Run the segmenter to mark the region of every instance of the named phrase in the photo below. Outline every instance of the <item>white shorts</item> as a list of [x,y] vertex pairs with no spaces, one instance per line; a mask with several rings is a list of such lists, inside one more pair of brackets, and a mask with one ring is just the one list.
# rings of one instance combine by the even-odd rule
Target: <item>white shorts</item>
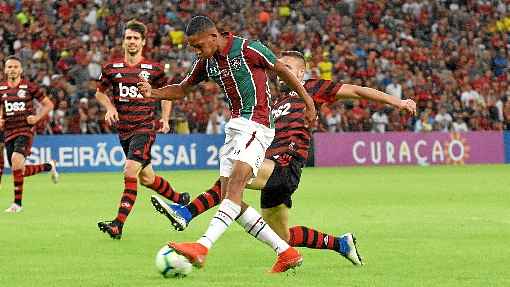
[[230,177],[234,161],[240,161],[249,164],[252,168],[253,173],[252,178],[256,177],[258,172],[264,161],[266,151],[273,140],[275,134],[275,130],[250,120],[240,117],[230,120],[225,126],[225,142],[220,151],[220,176],[225,177]]

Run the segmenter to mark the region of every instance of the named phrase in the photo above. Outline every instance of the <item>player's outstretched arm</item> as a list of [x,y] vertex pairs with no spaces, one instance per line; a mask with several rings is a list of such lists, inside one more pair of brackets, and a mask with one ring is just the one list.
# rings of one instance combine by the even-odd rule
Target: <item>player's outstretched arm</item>
[[383,92],[372,88],[355,85],[347,84],[343,84],[341,88],[337,91],[336,98],[337,100],[344,99],[359,99],[361,98],[375,101],[391,105],[400,109],[403,109],[408,111],[414,115],[416,112],[416,104],[412,99],[401,100]]
[[276,60],[274,67],[274,70],[279,77],[293,90],[297,92],[299,96],[303,98],[306,106],[305,117],[308,123],[312,123],[316,120],[316,115],[315,106],[312,98],[308,94],[303,86],[296,77],[280,60]]
[[156,89],[152,89],[152,87],[145,79],[137,83],[139,91],[144,97],[148,97],[163,100],[176,100],[186,97],[189,86],[184,82],[178,84],[174,84],[168,85],[164,87]]

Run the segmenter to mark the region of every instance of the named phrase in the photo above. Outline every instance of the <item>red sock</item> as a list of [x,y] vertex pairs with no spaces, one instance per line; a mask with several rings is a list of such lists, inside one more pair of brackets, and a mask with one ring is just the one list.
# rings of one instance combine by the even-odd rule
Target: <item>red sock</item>
[[187,205],[188,209],[190,212],[193,218],[213,207],[217,205],[221,202],[221,183],[219,178],[212,187],[208,190],[198,196]]
[[51,170],[51,164],[47,163],[43,163],[45,164],[31,165],[26,165],[25,168],[24,176],[26,177],[34,175],[42,172],[46,172]]
[[122,226],[126,220],[136,200],[137,194],[137,177],[124,177],[124,184],[125,186],[123,194],[121,198],[120,205],[118,210],[118,214],[115,220],[118,223]]
[[315,249],[328,249],[338,251],[339,249],[339,245],[337,237],[323,233],[319,231],[302,226],[294,226],[289,229],[290,235],[289,245],[295,247],[305,247]]
[[13,175],[14,185],[14,203],[18,204],[20,206],[22,205],[22,201],[23,185],[24,180],[23,173],[21,169],[17,169],[19,170],[14,170],[12,171]]
[[162,196],[174,202],[179,203],[181,198],[181,194],[175,191],[171,186],[168,181],[161,177],[156,175],[154,181],[151,185],[147,185],[145,186],[155,191]]

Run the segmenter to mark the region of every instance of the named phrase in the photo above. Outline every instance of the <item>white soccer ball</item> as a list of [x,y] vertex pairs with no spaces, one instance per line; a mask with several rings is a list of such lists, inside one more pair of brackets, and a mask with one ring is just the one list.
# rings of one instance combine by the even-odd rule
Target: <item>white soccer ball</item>
[[155,263],[158,270],[165,278],[178,277],[183,277],[191,273],[192,269],[192,265],[187,258],[179,254],[173,249],[166,245],[165,244],[158,252],[155,259]]

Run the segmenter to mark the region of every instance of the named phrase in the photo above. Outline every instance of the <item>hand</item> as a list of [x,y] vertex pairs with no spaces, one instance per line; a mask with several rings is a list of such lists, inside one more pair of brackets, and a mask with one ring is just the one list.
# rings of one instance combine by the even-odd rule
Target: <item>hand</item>
[[413,116],[416,115],[416,104],[413,100],[409,99],[405,99],[407,100],[401,100],[399,106],[400,109],[402,109],[406,110],[412,114]]
[[26,122],[30,125],[35,125],[39,120],[39,118],[38,117],[34,115],[29,115],[31,116],[28,116],[26,120],[28,121]]
[[5,120],[2,118],[0,118],[0,129],[3,129],[4,128]]
[[137,83],[137,86],[139,91],[142,96],[147,98],[150,97],[151,97],[152,92],[152,88],[148,81],[144,78],[140,77],[141,81]]
[[167,133],[170,131],[169,121],[168,120],[160,119],[161,127],[158,131],[158,132]]
[[107,109],[107,111],[105,115],[105,119],[106,123],[110,126],[113,126],[118,120],[119,122],[119,118],[117,110],[114,108],[110,108],[112,109]]
[[314,105],[312,103],[311,107],[307,107],[304,112],[305,118],[305,127],[310,128],[314,127],[317,116]]

